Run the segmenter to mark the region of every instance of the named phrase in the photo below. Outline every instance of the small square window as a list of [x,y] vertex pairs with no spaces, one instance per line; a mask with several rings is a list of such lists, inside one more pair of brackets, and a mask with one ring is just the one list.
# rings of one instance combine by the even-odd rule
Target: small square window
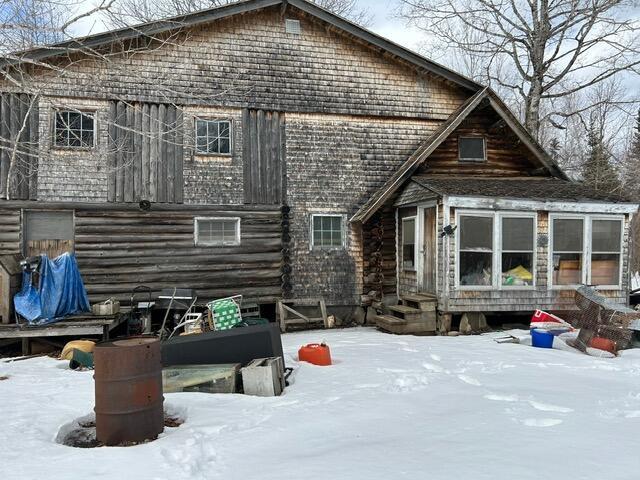
[[458,137],[459,159],[461,161],[480,162],[486,160],[486,156],[485,141],[484,137]]
[[195,244],[198,246],[233,246],[240,245],[241,236],[240,229],[240,218],[207,218],[199,217],[195,219]]
[[231,154],[231,122],[228,120],[208,120],[196,119],[196,153],[200,155],[227,155]]
[[95,125],[94,114],[75,111],[66,111],[60,110],[55,112],[54,133],[54,146],[61,148],[93,148],[95,145]]
[[312,240],[312,248],[340,248],[344,246],[344,224],[342,215],[320,215],[312,214],[312,232],[311,236]]

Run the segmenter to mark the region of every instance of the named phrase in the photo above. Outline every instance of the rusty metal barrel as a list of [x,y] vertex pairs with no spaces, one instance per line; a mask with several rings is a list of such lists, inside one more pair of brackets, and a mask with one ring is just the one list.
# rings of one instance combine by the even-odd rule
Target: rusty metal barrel
[[161,351],[161,343],[157,337],[149,336],[134,336],[96,344],[94,351],[94,366],[96,429],[97,440],[105,445],[118,445],[129,442],[139,442],[154,439],[164,430]]

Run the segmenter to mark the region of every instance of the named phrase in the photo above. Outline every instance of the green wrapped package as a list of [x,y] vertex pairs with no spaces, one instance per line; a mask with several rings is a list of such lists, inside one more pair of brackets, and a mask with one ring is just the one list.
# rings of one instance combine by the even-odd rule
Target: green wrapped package
[[224,330],[232,328],[237,324],[241,322],[241,318],[240,309],[236,302],[230,299],[223,299],[210,302],[208,306],[211,311],[213,316],[214,328],[216,331],[220,330]]

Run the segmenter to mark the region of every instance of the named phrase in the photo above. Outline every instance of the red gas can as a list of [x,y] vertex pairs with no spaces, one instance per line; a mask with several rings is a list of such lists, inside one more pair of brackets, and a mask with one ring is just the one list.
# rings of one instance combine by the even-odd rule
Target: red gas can
[[332,364],[331,360],[330,349],[326,344],[309,344],[301,347],[299,350],[299,360],[304,361],[321,366],[327,366]]

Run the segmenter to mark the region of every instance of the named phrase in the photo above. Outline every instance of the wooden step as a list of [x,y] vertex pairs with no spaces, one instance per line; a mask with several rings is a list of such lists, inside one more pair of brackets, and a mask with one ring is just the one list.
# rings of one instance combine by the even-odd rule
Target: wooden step
[[430,294],[405,294],[400,296],[401,299],[410,301],[415,302],[437,302],[437,296]]
[[406,325],[407,321],[401,318],[389,315],[376,315],[375,320],[376,320],[376,324],[380,327],[381,324],[386,325],[399,326]]
[[393,316],[405,319],[408,321],[420,321],[423,313],[422,310],[414,308],[409,306],[403,305],[396,305],[394,306],[389,306],[388,308],[390,312]]
[[435,311],[437,304],[437,298],[433,297],[428,297],[422,294],[408,294],[401,296],[401,300],[403,305],[421,310],[422,311]]

